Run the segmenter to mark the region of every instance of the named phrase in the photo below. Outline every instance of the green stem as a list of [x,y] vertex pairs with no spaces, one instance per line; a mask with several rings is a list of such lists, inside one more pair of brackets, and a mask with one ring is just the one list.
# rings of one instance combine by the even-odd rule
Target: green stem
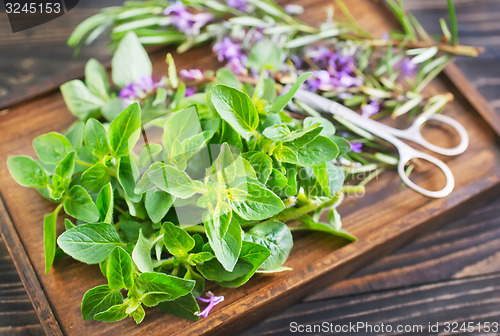
[[76,163],[80,165],[88,167],[92,167],[93,165],[93,164],[82,161],[78,159],[76,159],[75,162]]
[[304,205],[296,208],[290,208],[285,210],[276,216],[275,215],[275,219],[282,222],[286,222],[304,215],[314,211],[320,208],[327,208],[332,206],[339,202],[343,197],[343,191],[338,191],[331,199],[325,202],[321,203],[312,202],[310,201]]

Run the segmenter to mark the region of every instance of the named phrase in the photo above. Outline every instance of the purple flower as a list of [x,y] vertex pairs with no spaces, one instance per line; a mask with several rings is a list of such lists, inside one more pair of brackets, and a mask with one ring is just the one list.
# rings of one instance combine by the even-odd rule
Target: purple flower
[[156,92],[157,89],[161,87],[165,87],[166,83],[165,78],[160,79],[159,81],[155,81],[151,76],[144,76],[137,82],[131,83],[121,89],[118,96],[123,99],[124,105],[128,105],[133,102],[139,101],[146,98]]
[[246,70],[243,64],[246,62],[246,56],[242,52],[240,43],[235,42],[228,37],[224,37],[221,41],[217,42],[213,47],[213,52],[217,53],[217,57],[220,62],[227,61],[227,67],[235,73],[240,74],[246,73]]
[[210,21],[214,18],[210,13],[202,13],[194,14],[188,11],[187,10],[185,5],[181,1],[177,1],[169,6],[164,10],[163,14],[171,18],[170,23],[176,26],[178,30],[190,36],[194,36],[200,33],[200,29]]
[[399,66],[401,70],[401,73],[406,77],[410,77],[414,75],[417,68],[417,66],[415,63],[414,64],[410,58],[407,57],[403,59],[403,60]]
[[248,8],[248,2],[245,0],[226,0],[227,5],[236,9],[245,13]]
[[351,147],[350,149],[352,152],[359,153],[362,151],[363,144],[361,143],[351,143]]
[[204,76],[202,71],[199,69],[192,69],[186,70],[188,69],[184,69],[180,71],[180,75],[183,79],[188,80],[203,80]]
[[224,296],[216,296],[212,293],[209,290],[207,293],[208,299],[203,298],[201,297],[197,297],[198,300],[202,302],[208,303],[207,307],[202,311],[198,313],[198,312],[194,314],[206,318],[214,306],[218,304],[224,300]]
[[185,96],[187,97],[191,96],[197,92],[196,88],[194,87],[187,87],[185,92]]
[[219,62],[223,62],[225,60],[229,61],[235,58],[242,58],[241,45],[233,41],[229,37],[225,36],[221,41],[216,43],[213,47],[213,51],[217,53],[217,55]]
[[362,111],[362,116],[368,118],[378,113],[380,109],[380,105],[378,101],[379,100],[372,100],[369,104],[365,104],[361,107]]

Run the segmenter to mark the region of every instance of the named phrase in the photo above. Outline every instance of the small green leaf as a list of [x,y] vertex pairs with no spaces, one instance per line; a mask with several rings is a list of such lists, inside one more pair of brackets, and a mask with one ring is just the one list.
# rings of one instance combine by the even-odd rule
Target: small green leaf
[[156,307],[162,311],[169,314],[183,318],[195,321],[199,320],[199,317],[194,314],[199,311],[199,307],[193,295],[188,293],[187,295],[183,296],[171,301],[160,302]]
[[64,209],[67,214],[75,218],[80,219],[87,222],[96,222],[99,218],[99,213],[94,203],[89,195],[85,189],[78,185],[74,185],[69,191],[67,195],[64,200]]
[[156,241],[152,241],[144,237],[142,230],[139,230],[139,234],[137,242],[133,250],[132,254],[132,258],[138,269],[142,272],[153,272],[153,265],[151,255],[151,248],[155,245]]
[[105,69],[96,59],[92,58],[86,63],[85,70],[85,83],[88,89],[94,94],[105,100],[109,100],[109,92],[110,88],[107,74]]
[[112,81],[119,87],[124,87],[129,84],[137,82],[146,77],[151,77],[152,73],[152,65],[147,53],[136,36],[134,32],[128,32],[120,42],[116,50],[112,59]]
[[142,322],[145,316],[145,311],[142,305],[138,305],[136,309],[130,313],[130,315],[135,321],[138,324]]
[[83,297],[81,309],[82,315],[85,320],[92,320],[96,314],[103,312],[109,309],[110,307],[124,303],[122,295],[119,290],[114,290],[109,288],[108,285],[101,285],[87,291]]
[[249,196],[246,200],[240,201],[234,201],[230,200],[229,203],[231,207],[238,215],[247,220],[262,220],[273,216],[283,210],[285,207],[280,198],[270,190],[255,183],[242,183],[236,188],[247,192]]
[[193,265],[200,264],[201,264],[214,258],[215,257],[212,253],[208,252],[201,252],[199,253],[193,253],[189,254],[188,262]]
[[134,202],[139,202],[143,195],[135,193],[136,181],[138,180],[139,172],[135,164],[131,161],[129,156],[124,156],[119,159],[117,170],[117,178],[119,182],[129,199]]
[[191,280],[187,280],[162,273],[151,272],[147,272],[140,275],[137,282],[137,289],[145,295],[141,301],[147,306],[154,306],[163,301],[170,301],[189,294],[193,289],[195,285],[195,281]]
[[117,246],[123,245],[122,244],[117,232],[112,225],[105,223],[89,223],[76,226],[73,228],[62,233],[56,241],[63,251],[75,259],[88,264],[96,264],[107,258],[113,249]]
[[75,152],[71,152],[66,155],[66,157],[61,160],[57,165],[55,171],[55,175],[56,175],[60,176],[63,181],[70,181],[72,177],[74,169],[75,164],[76,154]]
[[107,322],[114,322],[122,320],[128,316],[127,312],[128,304],[124,303],[123,304],[115,305],[111,307],[105,311],[95,314],[93,318],[100,321]]
[[203,184],[199,181],[193,180],[184,172],[172,166],[164,166],[148,172],[148,176],[151,182],[155,184],[158,188],[171,194],[176,197],[185,199],[191,197],[194,193],[199,193],[203,191]]
[[109,256],[106,266],[106,276],[108,280],[108,284],[109,288],[114,289],[120,289],[125,288],[130,289],[134,284],[132,264],[132,260],[129,254],[121,247],[116,246]]
[[346,230],[341,228],[339,229],[330,225],[329,223],[315,222],[309,215],[305,215],[297,218],[302,224],[293,228],[295,230],[308,230],[324,232],[343,238],[350,241],[356,241],[357,239],[346,231]]
[[319,135],[329,138],[329,137],[334,135],[336,131],[335,126],[328,119],[320,117],[308,117],[304,119],[303,126],[305,129],[313,127],[315,124],[319,124],[322,128],[320,133]]
[[110,177],[108,173],[107,169],[102,162],[99,162],[89,168],[82,173],[80,182],[83,187],[89,191],[96,192],[100,190],[110,181]]
[[318,136],[318,137],[297,151],[298,161],[297,163],[303,166],[316,166],[334,159],[338,156],[339,150],[337,146],[330,140],[322,136]]
[[163,240],[164,244],[167,249],[172,255],[180,257],[185,256],[188,252],[192,250],[195,244],[194,240],[187,232],[170,222],[165,222],[163,225],[164,236]]
[[174,59],[170,53],[168,53],[166,57],[166,62],[168,66],[168,77],[170,85],[175,89],[177,88],[179,81],[175,64]]
[[345,139],[341,137],[337,136],[330,136],[329,139],[336,144],[339,149],[339,156],[341,156],[349,152],[351,148],[351,146],[349,142]]
[[40,165],[40,164],[31,158],[26,156],[9,156],[7,160],[7,165],[10,173],[17,183],[23,186],[28,187],[42,188],[46,187],[48,183],[48,179],[47,175]]
[[44,216],[43,231],[43,237],[45,256],[45,272],[47,273],[49,272],[54,260],[56,249],[56,225],[59,208],[58,208],[53,212]]
[[168,193],[160,190],[147,190],[145,197],[145,207],[149,217],[154,224],[160,222],[167,213],[171,207],[174,201],[174,197]]
[[231,213],[229,213],[214,218],[204,223],[208,239],[211,247],[217,259],[228,272],[232,272],[238,259],[242,244],[242,237],[241,228],[237,220],[233,217]]
[[105,104],[103,100],[97,96],[93,94],[81,80],[72,80],[60,86],[60,89],[67,107],[74,116],[81,120],[85,120],[91,117],[98,117],[100,113],[101,107]]
[[293,246],[293,238],[290,230],[286,224],[279,222],[264,222],[255,226],[245,234],[245,240],[256,243],[265,247],[270,251],[270,255],[259,268],[261,270],[270,270],[279,269],[284,264],[288,257]]
[[80,150],[83,143],[84,135],[85,122],[78,120],[73,123],[68,129],[65,133],[64,136],[68,139],[72,146],[77,152]]
[[222,119],[229,123],[240,135],[247,139],[256,133],[256,129],[259,121],[259,116],[251,99],[245,93],[228,86],[219,84],[212,87],[210,93],[211,101]]
[[106,136],[106,131],[103,125],[97,120],[91,117],[86,123],[85,128],[84,139],[86,147],[88,148],[93,155],[100,159],[111,152]]
[[281,124],[277,124],[268,127],[264,129],[263,134],[265,136],[270,139],[276,140],[280,140],[281,139],[290,133],[290,132],[289,128],[285,125]]
[[257,152],[251,156],[248,160],[254,169],[257,175],[259,181],[264,184],[266,183],[271,173],[272,165],[272,159],[266,153],[262,152]]
[[288,92],[277,97],[273,104],[271,109],[271,113],[279,113],[291,100],[297,91],[300,87],[312,74],[311,72],[307,72],[300,75],[297,80],[292,86]]
[[66,157],[67,154],[74,150],[70,142],[63,135],[56,132],[49,132],[51,133],[44,134],[37,137],[33,140],[33,146],[37,154],[42,162],[49,164],[56,164]]
[[301,187],[302,187],[307,195],[314,196],[319,196],[330,197],[342,188],[345,176],[341,168],[330,162],[329,162],[313,167],[301,167],[299,174]]
[[139,137],[139,132],[141,125],[141,113],[139,104],[133,103],[126,108],[114,119],[109,128],[107,134],[108,142],[111,148],[111,156],[118,158],[129,154],[129,151],[133,148]]
[[102,221],[109,224],[113,224],[113,215],[114,197],[112,187],[110,182],[101,189],[98,195],[96,202],[96,206]]

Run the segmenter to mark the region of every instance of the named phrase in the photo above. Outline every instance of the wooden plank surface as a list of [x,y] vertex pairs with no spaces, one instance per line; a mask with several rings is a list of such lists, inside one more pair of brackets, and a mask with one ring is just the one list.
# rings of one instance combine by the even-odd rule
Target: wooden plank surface
[[[13,146],[15,151],[26,151],[27,147],[26,138],[32,139],[37,134],[44,133],[45,129],[54,129],[54,120],[63,108],[58,100],[50,99],[46,99],[38,102],[38,106],[45,106],[34,113],[27,112],[31,109],[35,109],[35,103],[30,103],[13,110],[16,112],[23,113],[24,118],[35,118],[34,123],[39,123],[43,128],[27,127],[23,134],[15,133],[15,126],[12,130],[9,135],[15,137],[16,142],[12,141],[8,146]],[[404,190],[398,197],[389,198],[387,204],[388,208],[392,205],[399,207],[406,213],[408,213],[415,209],[417,215],[407,217],[399,218],[399,223],[393,224],[401,226],[408,224],[405,221],[416,221],[415,216],[427,216],[432,217],[430,212],[437,211],[442,207],[447,207],[452,209],[455,204],[452,201],[435,203],[419,197],[408,191]],[[350,214],[355,213],[358,207],[367,206],[363,214],[358,213],[357,216],[353,215],[347,216],[347,226],[360,232],[363,233],[362,223],[372,216],[376,207],[376,201],[371,199],[366,198],[352,201],[344,207],[344,214]],[[41,231],[39,225],[43,213],[48,211],[48,203],[35,205],[28,205],[29,209],[23,209],[26,214],[17,214],[12,217],[19,217],[13,222],[30,223],[31,232],[21,232],[23,228],[19,228],[21,236],[34,238]],[[485,151],[481,151],[482,146],[488,143],[494,136],[490,133],[486,131],[484,135],[479,133],[477,147],[473,148],[478,156],[478,167],[474,166],[478,172],[487,175],[492,172],[495,173],[494,166],[498,165],[497,154],[493,153],[493,162],[490,154]],[[455,103],[451,112],[456,113],[463,118],[472,124],[481,128],[485,125],[475,116],[468,120],[469,116],[463,107],[467,107],[466,102],[462,101],[458,103]],[[77,268],[81,270],[81,266],[75,266],[74,263],[59,265],[56,267],[68,267],[71,273],[63,272],[60,268],[59,274],[53,274],[46,278],[41,278],[47,290],[47,286],[56,286],[50,284],[54,277],[62,277],[66,276],[71,277],[72,274],[79,274],[73,269]],[[10,203],[14,210],[20,210],[22,205],[10,199],[13,197],[19,197],[19,189],[7,181],[7,186],[1,189],[3,195],[7,189],[7,203]],[[298,248],[307,246],[312,242],[319,244],[319,250],[329,249],[332,242],[312,236],[305,236],[298,243]],[[381,190],[383,186],[388,185],[389,190],[382,190],[385,194],[397,192],[398,181],[393,177],[386,177],[378,182],[372,191],[377,192],[379,187]],[[471,191],[487,188],[495,184],[496,180],[486,178],[482,179],[483,185],[476,186],[476,189],[472,188],[473,179],[469,179],[466,177],[458,182],[462,185],[469,186]],[[31,246],[26,248],[31,250],[32,261],[35,265],[35,269],[41,270],[40,266],[41,257],[37,262],[37,248],[39,253],[40,246]],[[7,121],[9,126],[14,126],[20,121],[19,117],[14,117],[12,113],[8,113],[1,123]],[[243,291],[250,295],[254,289],[258,288],[260,283],[267,281],[262,277],[253,281],[249,289]],[[335,252],[335,259],[339,257],[347,258],[352,250],[351,245],[339,251],[344,251],[344,254]],[[64,128],[68,124],[70,120],[59,116],[56,127]],[[382,218],[386,220],[396,219],[401,216],[395,214],[381,213]],[[466,200],[472,194],[467,193],[454,196],[454,201]],[[20,195],[26,198],[36,199],[36,195],[23,190]],[[302,293],[298,292],[297,297],[291,298],[283,303],[295,301]],[[357,266],[353,264],[343,271],[342,275],[352,270],[350,268]],[[387,252],[383,247],[377,246],[377,251],[381,253]],[[77,310],[73,308],[72,313],[75,317],[79,317]],[[490,162],[494,165],[489,167],[480,163]],[[1,176],[5,177],[5,167],[2,167]],[[36,119],[37,113],[49,119],[40,118]],[[457,162],[457,166],[466,164],[466,162]],[[397,237],[397,233],[386,231],[388,234],[392,234]],[[276,282],[281,282],[287,280],[278,278]],[[442,89],[444,88],[443,84],[436,84]],[[368,240],[363,243],[377,243]],[[97,271],[88,276],[90,277],[95,276]],[[408,239],[412,237],[410,233],[409,236],[404,238]],[[202,55],[190,54],[194,57]],[[405,202],[397,202],[402,198]],[[224,315],[218,317],[224,320]],[[155,330],[153,325],[149,330]],[[48,111],[53,109],[57,111],[53,112]],[[97,282],[97,277],[92,279]],[[226,297],[231,299],[231,294]],[[102,326],[102,324],[96,324],[96,326]],[[381,224],[380,229],[384,229]],[[416,228],[414,232],[419,232]],[[298,261],[296,265],[301,265]],[[367,260],[361,260],[362,263]],[[24,231],[28,231],[26,227]],[[349,247],[351,249],[346,252]],[[89,283],[89,287],[93,284]],[[154,318],[158,318],[157,314]],[[86,289],[82,288],[83,292]],[[241,299],[242,303],[245,300]]]

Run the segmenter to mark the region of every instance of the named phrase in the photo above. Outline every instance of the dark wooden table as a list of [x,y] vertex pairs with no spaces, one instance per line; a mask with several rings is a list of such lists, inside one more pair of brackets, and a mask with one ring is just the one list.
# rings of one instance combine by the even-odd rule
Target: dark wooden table
[[[290,323],[316,324],[328,321],[338,326],[361,321],[369,324],[422,325],[425,329],[420,335],[431,334],[426,327],[437,322],[500,322],[500,197],[477,209],[470,209],[469,214],[448,224],[440,230],[417,239],[412,244],[360,270],[345,280],[324,289],[284,312],[263,322],[244,335],[290,334]],[[53,83],[74,77],[81,71],[85,61],[90,55],[105,60],[109,57],[104,40],[86,50],[76,59],[70,58],[72,51],[63,45],[69,28],[93,12],[89,0],[63,17],[48,24],[16,35],[11,34],[4,14],[0,14],[0,106],[5,106],[43,92]],[[496,0],[456,0],[462,44],[484,45],[487,51],[477,59],[457,58],[457,64],[470,80],[488,100],[493,107],[500,112],[500,2]],[[43,333],[34,310],[3,242],[0,237],[0,335],[39,335]],[[446,0],[405,0],[409,9],[415,13],[430,33],[438,33],[437,19],[445,14]],[[407,335],[419,335],[410,331]]]

